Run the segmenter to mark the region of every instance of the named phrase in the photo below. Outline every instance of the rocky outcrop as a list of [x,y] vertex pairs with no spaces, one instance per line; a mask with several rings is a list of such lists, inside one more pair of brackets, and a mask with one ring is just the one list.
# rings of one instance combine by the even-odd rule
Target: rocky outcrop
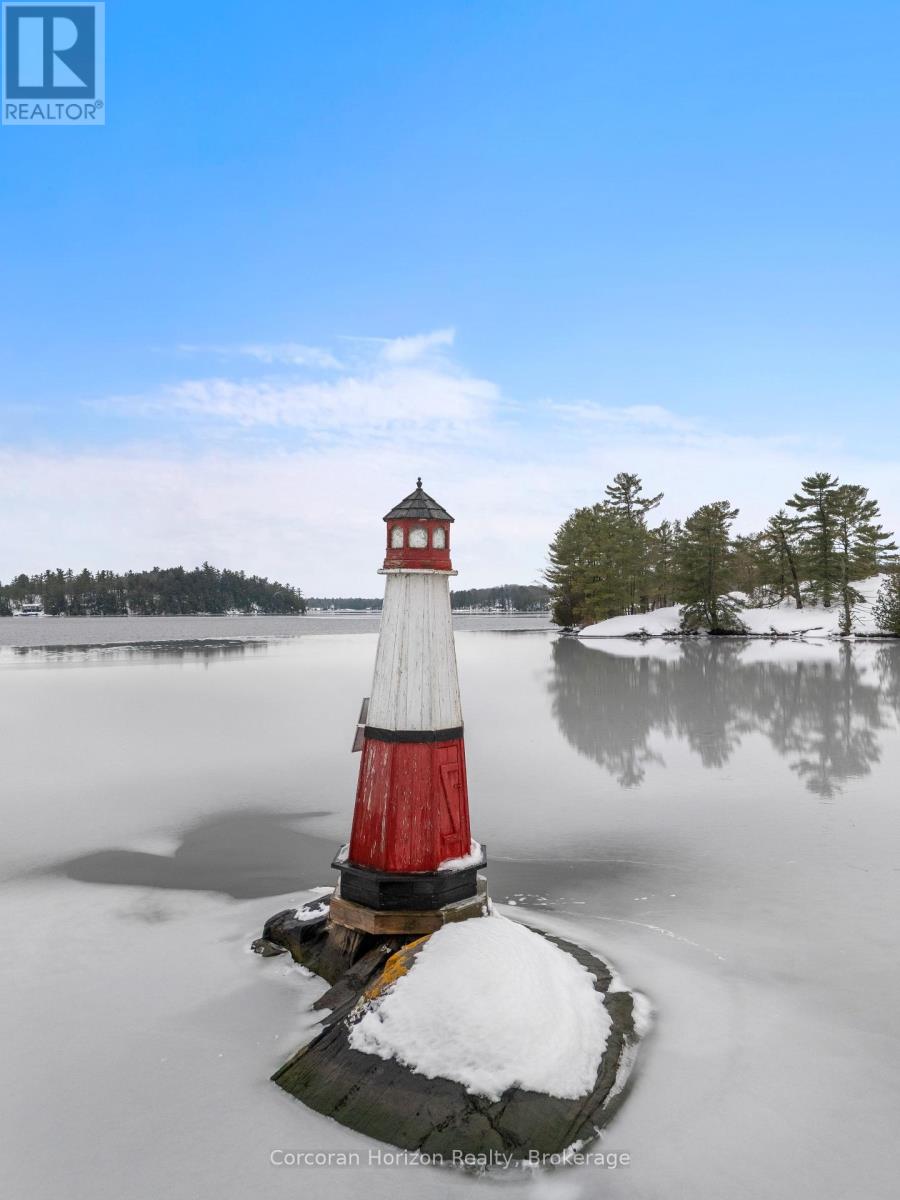
[[[470,1155],[509,1154],[514,1160],[527,1158],[531,1151],[556,1155],[577,1142],[589,1141],[610,1119],[622,1100],[637,1041],[631,993],[612,989],[611,971],[602,961],[571,942],[549,938],[591,972],[611,1019],[611,1033],[591,1091],[575,1101],[512,1087],[496,1102],[470,1093],[458,1082],[416,1074],[394,1059],[383,1059],[350,1048],[349,1033],[360,1001],[375,998],[409,968],[425,938],[398,948],[396,938],[370,946],[316,1003],[316,1008],[330,1010],[320,1033],[272,1076],[277,1084],[310,1107],[363,1134],[405,1149],[451,1158],[454,1153]],[[328,953],[328,935],[324,925],[313,932],[288,909],[267,923],[264,938],[290,949],[296,960],[310,964]]]
[[[357,977],[355,967],[363,960],[371,962],[373,971],[384,965],[386,959],[412,938],[400,935],[387,937],[344,928],[328,921],[327,897],[310,901],[299,909],[286,909],[272,916],[265,924],[261,941],[272,944],[289,952],[294,960],[335,985],[347,974],[349,978],[344,987],[352,986]],[[379,954],[372,958],[372,950],[378,950]]]

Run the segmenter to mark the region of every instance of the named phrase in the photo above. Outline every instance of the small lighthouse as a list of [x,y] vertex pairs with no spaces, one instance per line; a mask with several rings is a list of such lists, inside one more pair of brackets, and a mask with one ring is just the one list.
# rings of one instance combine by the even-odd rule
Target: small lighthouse
[[386,514],[386,554],[380,573],[385,576],[385,593],[371,695],[363,704],[355,747],[362,751],[350,841],[333,864],[340,870],[340,885],[331,905],[331,921],[372,932],[424,932],[450,919],[469,914],[466,902],[479,899],[478,869],[486,862],[482,847],[471,839],[463,727],[448,582],[455,575],[450,558],[450,533],[453,517],[423,490],[420,478],[414,491]]
[[621,1102],[637,1036],[633,999],[602,961],[569,943],[492,914],[484,876],[485,850],[471,838],[463,727],[449,599],[451,515],[423,490],[420,478],[414,491],[387,513],[384,600],[371,695],[363,702],[353,747],[361,756],[350,839],[332,862],[340,877],[334,894],[317,896],[271,916],[252,948],[265,957],[286,951],[332,985],[313,1006],[332,1015],[271,1077],[283,1090],[348,1127],[402,1148],[425,1148],[433,1160],[490,1167],[529,1161],[566,1161],[566,1150],[595,1136]]

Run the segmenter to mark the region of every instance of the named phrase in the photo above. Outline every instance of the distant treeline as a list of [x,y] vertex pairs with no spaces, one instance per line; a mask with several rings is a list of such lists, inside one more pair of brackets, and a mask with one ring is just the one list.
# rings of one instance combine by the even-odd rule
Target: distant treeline
[[271,614],[295,614],[306,612],[306,603],[299,589],[240,571],[220,570],[205,562],[202,567],[187,570],[183,567],[161,568],[123,574],[106,571],[90,572],[59,569],[32,576],[20,575],[8,584],[0,584],[0,615],[9,615],[23,603],[40,601],[47,615],[89,616],[215,614],[231,612]]
[[[852,607],[863,599],[853,582],[896,568],[896,544],[881,524],[878,504],[861,485],[843,483],[827,471],[809,475],[760,532],[733,536],[731,526],[740,511],[726,499],[704,504],[684,520],[664,520],[652,527],[647,517],[661,502],[662,494],[645,496],[639,475],[618,473],[598,503],[575,510],[559,528],[549,550],[550,565],[545,575],[551,587],[553,620],[563,626],[582,626],[614,616],[647,612],[677,603],[683,605],[682,623],[686,629],[702,627],[718,632],[740,629],[740,601],[728,593],[739,592],[754,606],[790,599],[798,609],[811,601],[842,609],[841,628],[850,633]],[[900,576],[891,574],[876,609],[882,628],[900,633]]]
[[498,608],[508,611],[526,612],[531,611],[545,611],[549,608],[550,590],[544,585],[525,585],[507,584],[493,587],[466,589],[451,591],[451,605],[453,609],[476,608]]
[[[550,601],[550,589],[543,585],[527,585],[506,584],[491,587],[451,591],[451,608],[456,609],[471,609],[498,608],[508,611],[524,612],[533,611],[546,611]],[[373,610],[380,611],[382,607],[382,597],[310,597],[307,601],[309,608],[360,611]]]
[[306,602],[309,609],[331,609],[357,611],[376,610],[380,611],[382,604],[382,598],[350,597],[308,597]]

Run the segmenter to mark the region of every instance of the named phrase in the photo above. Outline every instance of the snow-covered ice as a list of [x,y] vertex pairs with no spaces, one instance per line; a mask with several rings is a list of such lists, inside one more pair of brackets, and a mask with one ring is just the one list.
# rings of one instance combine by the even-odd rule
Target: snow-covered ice
[[[651,998],[655,1016],[628,1098],[599,1145],[632,1155],[628,1169],[578,1168],[504,1180],[509,1200],[641,1200],[687,1196],[694,1200],[889,1200],[900,1171],[895,1115],[900,1101],[898,941],[900,813],[900,643],[712,639],[586,640],[479,633],[458,637],[474,832],[491,847],[490,890],[499,908],[507,895],[521,902],[505,911],[595,951]],[[267,1078],[316,1028],[308,1005],[327,986],[285,961],[248,952],[265,919],[334,880],[327,864],[350,829],[357,765],[345,738],[370,679],[376,635],[297,638],[234,657],[114,653],[102,663],[72,652],[64,662],[0,653],[0,855],[2,1064],[8,1085],[0,1095],[2,1194],[20,1200],[281,1200],[475,1200],[493,1185],[456,1172],[367,1165],[382,1146],[306,1109]],[[177,866],[182,888],[197,887],[193,864],[221,863],[221,891],[180,891],[163,869],[160,886],[80,882],[51,873],[62,858],[119,847],[149,849]],[[359,1152],[355,1168],[275,1168],[268,1157],[274,1149]],[[266,879],[289,881],[251,899],[232,899],[232,879]],[[70,641],[83,626],[63,621]]]
[[399,1060],[419,1074],[456,1080],[470,1091],[496,1101],[507,1088],[516,1086],[571,1100],[592,1089],[610,1030],[610,1018],[586,968],[552,942],[515,921],[496,915],[447,925],[427,939],[408,972],[375,1002],[363,1002],[363,1013],[351,1029],[350,1046],[362,1052]]

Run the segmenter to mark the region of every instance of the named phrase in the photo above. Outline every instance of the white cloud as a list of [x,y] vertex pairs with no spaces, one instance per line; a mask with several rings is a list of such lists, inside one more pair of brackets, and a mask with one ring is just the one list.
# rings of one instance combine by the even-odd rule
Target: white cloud
[[455,340],[455,329],[446,328],[419,335],[400,337],[384,340],[380,356],[387,362],[399,364],[412,362],[428,355],[434,351],[451,347]]
[[282,578],[318,594],[378,594],[380,582],[375,574],[383,547],[382,514],[412,488],[416,476],[457,518],[453,552],[461,587],[534,580],[544,565],[548,540],[572,508],[602,499],[604,486],[620,469],[640,473],[649,492],[665,492],[658,516],[683,516],[706,501],[728,498],[740,507],[739,530],[758,529],[808,472],[825,467],[871,488],[891,529],[900,526],[900,463],[850,456],[833,440],[815,432],[792,436],[733,435],[658,405],[554,404],[513,408],[493,381],[470,375],[447,354],[449,330],[411,339],[420,349],[389,359],[378,341],[340,375],[301,379],[289,371],[260,379],[194,378],[125,404],[132,410],[170,417],[164,428],[173,439],[183,427],[203,436],[179,439],[179,449],[145,443],[103,450],[0,452],[0,577],[57,566],[125,568],[208,561]]
[[497,387],[488,381],[446,371],[409,367],[401,369],[387,369],[364,375],[342,376],[335,380],[307,382],[276,379],[234,381],[226,378],[186,380],[140,402],[144,409],[219,420],[244,426],[293,427],[312,433],[340,433],[349,439],[386,434],[399,428],[439,430],[443,436],[486,420],[498,395]]
[[[454,438],[480,427],[483,435],[499,401],[499,389],[490,381],[474,377],[434,349],[452,345],[453,330],[439,330],[431,333],[386,341],[382,339],[354,339],[365,347],[351,369],[314,378],[283,372],[237,379],[225,375],[187,379],[142,396],[122,397],[100,404],[149,414],[187,417],[245,427],[292,428],[314,436],[340,436],[347,440],[393,435],[401,428],[408,434],[427,428],[429,437]],[[286,365],[292,360],[284,347],[247,346],[234,351],[253,355],[262,363]],[[299,347],[297,357],[314,354],[307,347]],[[337,359],[330,359],[324,366],[337,365]]]

